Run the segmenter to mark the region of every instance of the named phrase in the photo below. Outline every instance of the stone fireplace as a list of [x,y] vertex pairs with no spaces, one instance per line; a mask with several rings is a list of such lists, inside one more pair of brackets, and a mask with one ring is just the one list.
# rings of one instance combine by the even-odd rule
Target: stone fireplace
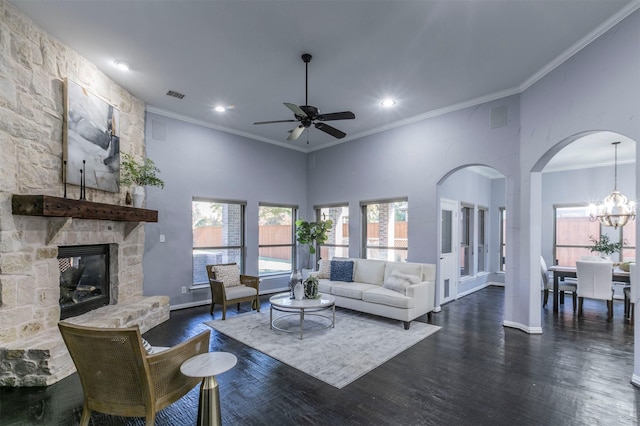
[[[67,197],[71,200],[79,200],[79,186],[63,186],[64,116],[64,80],[68,79],[86,88],[120,111],[120,150],[140,159],[145,155],[145,104],[113,82],[91,62],[48,34],[12,5],[0,0],[0,25],[3,29],[0,53],[4,84],[0,96],[0,183],[0,386],[38,386],[52,384],[73,373],[75,369],[57,328],[61,316],[59,247],[86,245],[105,245],[109,247],[109,304],[64,321],[100,327],[140,326],[142,333],[169,318],[168,296],[143,297],[144,218],[136,218],[136,210],[124,207],[126,187],[115,193],[86,188],[86,203],[95,205],[86,207],[84,217],[58,217],[43,215],[14,214],[12,202],[15,195]],[[88,213],[98,214],[106,206],[113,206],[113,217],[91,217]]]

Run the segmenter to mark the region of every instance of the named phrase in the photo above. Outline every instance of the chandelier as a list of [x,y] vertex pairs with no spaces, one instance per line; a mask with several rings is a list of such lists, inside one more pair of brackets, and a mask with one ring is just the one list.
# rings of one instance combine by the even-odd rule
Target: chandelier
[[611,194],[604,198],[603,202],[597,205],[591,205],[590,211],[590,220],[594,221],[598,220],[602,225],[616,228],[625,226],[631,220],[635,220],[635,206],[633,202],[629,202],[627,197],[617,190],[617,146],[621,142],[613,142],[615,149],[614,176],[614,189]]

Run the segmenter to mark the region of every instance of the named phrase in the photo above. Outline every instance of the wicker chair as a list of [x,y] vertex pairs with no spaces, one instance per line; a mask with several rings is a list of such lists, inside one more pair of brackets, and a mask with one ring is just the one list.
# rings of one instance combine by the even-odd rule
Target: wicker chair
[[226,320],[226,314],[227,306],[233,303],[237,303],[237,308],[239,311],[241,302],[252,301],[252,308],[260,312],[259,291],[259,285],[260,281],[259,277],[240,274],[237,263],[228,263],[230,264],[207,265],[206,268],[209,279],[212,297],[210,313],[214,316],[214,304],[222,305],[222,320]]
[[78,372],[84,395],[83,412],[79,425],[88,425],[92,411],[113,415],[132,417],[146,417],[146,425],[154,425],[157,412],[178,400],[199,383],[201,379],[184,376],[180,371],[181,363],[198,354],[208,352],[209,346],[210,332],[206,331],[186,341],[158,353],[149,354],[144,350],[139,327],[125,328],[100,328],[79,326],[62,321],[57,324]]

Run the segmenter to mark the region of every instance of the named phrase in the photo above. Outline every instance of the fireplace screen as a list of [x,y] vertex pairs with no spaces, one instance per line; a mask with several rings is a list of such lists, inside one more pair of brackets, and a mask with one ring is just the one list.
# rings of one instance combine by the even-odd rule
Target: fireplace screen
[[67,246],[58,248],[58,258],[60,270],[60,295],[61,319],[76,316],[105,305],[109,305],[109,245],[91,245],[89,246]]

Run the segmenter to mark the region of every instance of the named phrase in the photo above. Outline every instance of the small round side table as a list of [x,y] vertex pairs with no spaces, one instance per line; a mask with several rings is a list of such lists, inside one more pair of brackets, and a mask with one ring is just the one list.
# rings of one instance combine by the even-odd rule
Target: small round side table
[[223,373],[229,370],[235,366],[237,362],[236,356],[230,353],[224,352],[208,352],[191,357],[181,365],[180,370],[185,376],[192,377],[203,378],[200,390],[199,406],[197,426],[217,426],[221,425],[221,415],[219,393],[219,389],[215,376]]

